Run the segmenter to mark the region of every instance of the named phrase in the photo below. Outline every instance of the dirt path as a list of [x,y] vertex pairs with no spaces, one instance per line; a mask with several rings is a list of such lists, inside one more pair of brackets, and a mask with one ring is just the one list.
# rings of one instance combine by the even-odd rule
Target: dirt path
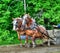
[[60,46],[55,46],[47,47],[45,46],[46,47],[39,46],[41,47],[31,48],[24,48],[26,47],[20,48],[19,45],[16,46],[0,46],[0,53],[60,53]]

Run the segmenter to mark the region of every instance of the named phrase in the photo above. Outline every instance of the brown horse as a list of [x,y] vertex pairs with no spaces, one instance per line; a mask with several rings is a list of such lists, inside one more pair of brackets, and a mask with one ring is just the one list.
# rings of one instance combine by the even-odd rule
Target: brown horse
[[[35,39],[35,37],[38,37],[38,38],[45,38],[46,39],[52,38],[48,36],[48,34],[46,30],[45,27],[42,26],[41,24],[40,26],[36,25],[35,20],[31,18],[29,14],[26,14],[23,16],[23,23],[22,24],[24,24],[26,28],[26,29],[28,29],[28,30],[26,30],[27,32],[26,32],[26,36],[28,36],[29,34],[27,34],[27,33],[32,32],[33,33],[33,36],[32,36],[32,34],[30,36],[32,36],[33,37],[32,40],[33,40],[33,44],[34,44],[34,39]],[[30,29],[32,29],[31,31]],[[34,32],[34,33],[33,32]],[[34,36],[34,37],[33,36]],[[48,45],[49,45],[49,44]]]
[[13,25],[13,30],[17,31],[18,37],[18,38],[20,41],[20,45],[22,48],[22,43],[20,37],[21,34],[24,34],[24,30],[23,32],[21,27],[22,23],[22,18],[18,18],[20,17],[16,18],[12,18],[13,22],[12,21]]
[[33,18],[31,18],[29,14],[25,14],[23,17],[23,21],[22,24],[25,28],[29,28],[32,29],[34,27],[35,21]]
[[[31,36],[32,38],[32,42],[34,48],[35,46],[35,41],[34,43],[35,38],[38,38],[45,39],[49,40],[49,36],[48,38],[46,30],[44,27],[40,26],[37,27],[37,30],[25,29],[22,28],[22,20],[23,22],[22,18],[17,18],[13,19],[13,30],[16,30],[18,35],[18,39],[21,40],[20,38],[20,34],[21,35],[25,34],[26,36],[26,42],[25,42],[27,45],[28,41],[28,36]],[[48,45],[50,45],[49,42]],[[21,42],[20,44],[22,44]],[[39,29],[39,30],[38,31],[38,29]]]

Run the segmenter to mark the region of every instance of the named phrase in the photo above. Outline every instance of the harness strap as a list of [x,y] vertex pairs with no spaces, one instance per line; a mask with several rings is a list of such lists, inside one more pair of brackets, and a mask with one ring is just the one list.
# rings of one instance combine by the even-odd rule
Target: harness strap
[[[36,28],[38,31],[39,32],[43,34],[49,38],[53,40],[55,40],[53,38],[49,36],[48,32],[46,30],[47,34],[46,34],[40,30]],[[37,26],[38,26],[38,25],[37,24]]]
[[[46,34],[40,30],[37,30],[49,38],[53,40],[55,40],[53,38],[48,35],[48,33]],[[46,32],[47,32],[47,31],[46,30]]]

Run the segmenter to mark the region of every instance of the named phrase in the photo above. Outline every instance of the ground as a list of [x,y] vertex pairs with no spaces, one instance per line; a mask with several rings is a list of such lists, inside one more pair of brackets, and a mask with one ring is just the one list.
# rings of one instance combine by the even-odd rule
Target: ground
[[60,53],[60,46],[53,46],[49,47],[45,46],[39,46],[35,48],[26,48],[24,47],[22,48],[21,49],[19,45],[12,45],[10,46],[0,46],[0,53]]

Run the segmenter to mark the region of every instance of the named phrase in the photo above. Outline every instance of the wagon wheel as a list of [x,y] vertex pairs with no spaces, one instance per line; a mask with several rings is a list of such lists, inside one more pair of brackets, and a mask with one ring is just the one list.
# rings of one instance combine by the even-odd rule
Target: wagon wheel
[[59,28],[55,25],[53,25],[53,32],[53,36],[56,38],[55,30],[54,29],[55,29]]

